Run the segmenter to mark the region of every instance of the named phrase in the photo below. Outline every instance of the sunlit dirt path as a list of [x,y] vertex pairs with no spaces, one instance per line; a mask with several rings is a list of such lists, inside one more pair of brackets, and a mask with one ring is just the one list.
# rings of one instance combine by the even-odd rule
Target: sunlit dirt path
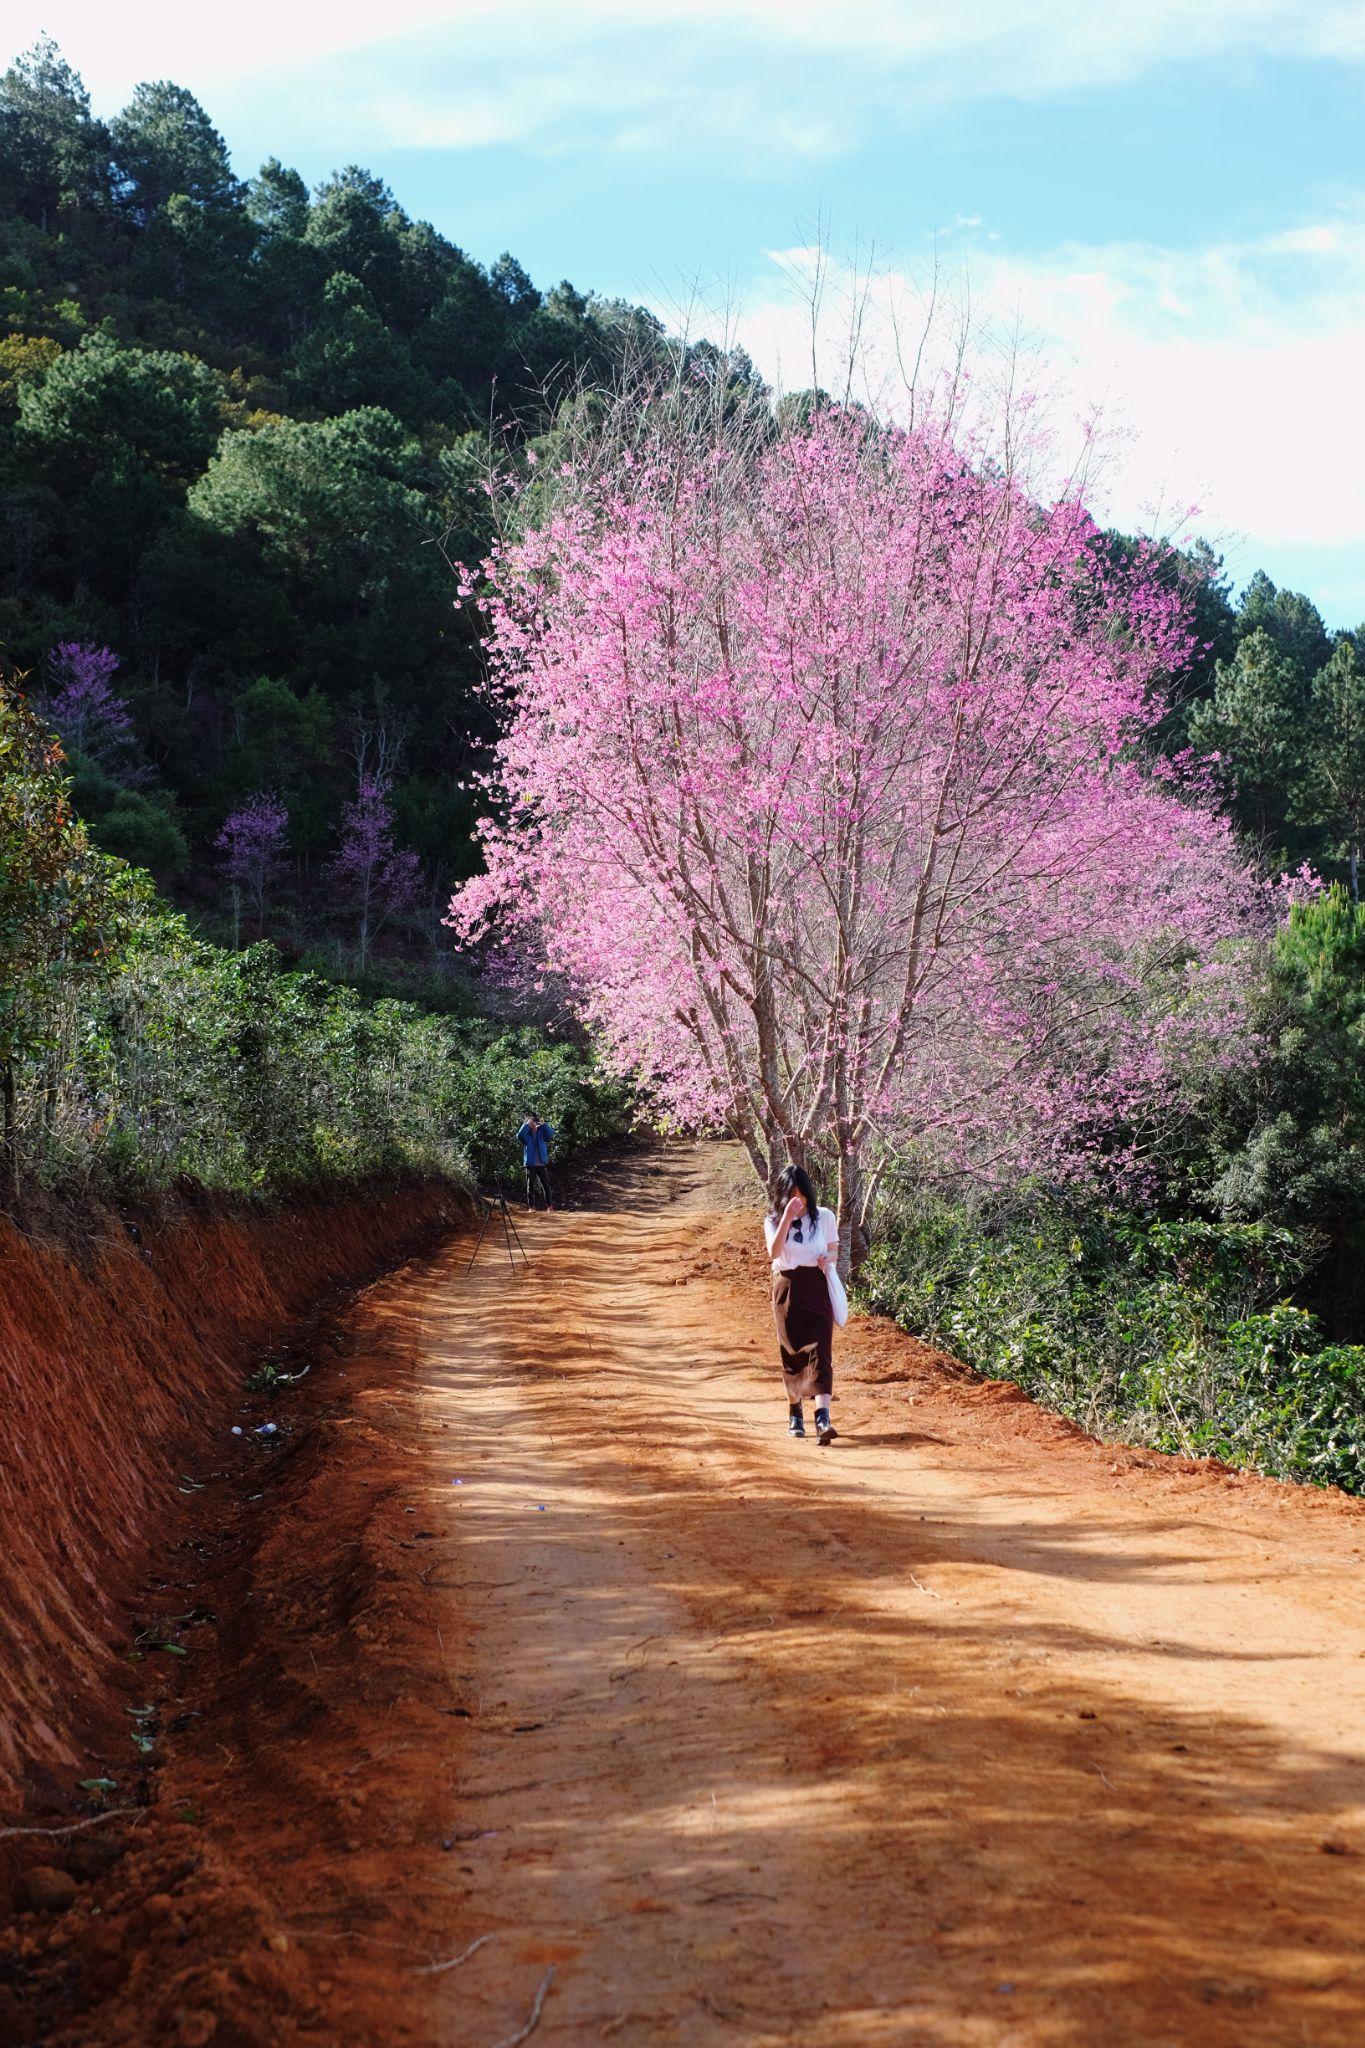
[[1365,1619],[1359,1592],[1363,1520],[1286,1513],[1277,1488],[1116,1483],[1115,1460],[1026,1408],[1023,1431],[980,1427],[1001,1405],[908,1380],[867,1390],[851,1365],[833,1450],[786,1440],[757,1260],[739,1286],[714,1244],[703,1188],[679,1181],[671,1204],[647,1181],[623,1188],[630,1208],[538,1222],[530,1277],[515,1281],[488,1247],[469,1278],[457,1253],[410,1280],[404,1301],[425,1398],[459,1433],[428,1480],[451,1528],[444,1573],[464,1626],[455,1679],[472,1720],[449,1773],[469,1905],[492,1940],[445,1977],[432,2038],[489,2043],[516,2028],[553,1963],[539,2032],[548,2040],[1049,2043],[1365,2040],[1365,1908],[1359,1853],[1364,1793]]
[[[532,1270],[513,1277],[498,1246],[466,1274],[464,1241],[372,1288],[351,1320],[348,1392],[329,1413],[330,1442],[274,1508],[225,1635],[216,1722],[174,1761],[162,1798],[192,1792],[217,1831],[214,1853],[253,1888],[252,1944],[274,1944],[278,1980],[237,1967],[230,2018],[202,2039],[251,2040],[251,2012],[279,1996],[273,2038],[494,2048],[538,2017],[535,2043],[922,2044],[927,2048],[1318,2047],[1365,2043],[1365,1606],[1360,1597],[1365,1515],[1351,1503],[1093,1444],[1003,1388],[978,1384],[882,1323],[851,1327],[840,1353],[837,1445],[788,1442],[753,1219],[714,1215],[705,1153],[677,1152],[661,1168],[623,1167],[591,1208],[524,1223]],[[212,1983],[183,1983],[178,2009],[213,2011]]]

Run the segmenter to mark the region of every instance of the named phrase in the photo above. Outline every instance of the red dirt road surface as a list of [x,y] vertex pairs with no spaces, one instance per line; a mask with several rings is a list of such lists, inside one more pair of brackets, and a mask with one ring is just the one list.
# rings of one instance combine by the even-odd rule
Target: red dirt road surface
[[18,2039],[65,2044],[409,2043],[454,2048],[796,2043],[805,2048],[1358,2048],[1365,2040],[1365,1515],[1357,1503],[1093,1443],[1003,1386],[982,1383],[882,1322],[854,1322],[836,1354],[838,1444],[788,1442],[755,1215],[717,1215],[712,1153],[684,1148],[603,1175],[592,1208],[522,1222],[533,1265],[514,1277],[499,1243],[466,1276],[467,1234],[374,1286],[347,1315],[267,1476],[197,1497],[163,1598],[210,1616],[183,1636],[191,1655],[129,1680],[165,1731],[154,1806],[43,1852],[77,1872],[82,1895],[61,1918],[25,1915],[5,1955]]

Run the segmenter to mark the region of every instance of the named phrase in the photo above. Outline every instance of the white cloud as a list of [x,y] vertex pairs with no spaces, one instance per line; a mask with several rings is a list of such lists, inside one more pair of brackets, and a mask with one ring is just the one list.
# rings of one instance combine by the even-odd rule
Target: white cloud
[[[138,78],[170,76],[194,89],[229,134],[255,133],[306,158],[341,161],[389,148],[596,150],[623,160],[650,154],[682,176],[699,160],[722,172],[826,160],[868,147],[878,128],[995,96],[1025,100],[1125,83],[1177,65],[1279,58],[1365,65],[1365,0],[876,0],[533,0],[330,0],[325,8],[271,0],[239,0],[228,13],[162,0],[115,12],[102,0],[8,0],[6,42],[18,49],[49,28],[84,74],[102,112],[117,108]],[[1350,551],[1365,547],[1365,410],[1356,399],[1365,355],[1365,219],[1321,212],[1260,241],[1212,241],[1184,251],[1143,243],[1065,244],[1025,257],[969,213],[944,232],[951,246],[970,248],[973,291],[1001,317],[1037,333],[1079,406],[1100,398],[1130,424],[1125,481],[1115,487],[1114,516],[1135,520],[1151,502],[1200,502],[1204,529],[1245,537],[1246,562],[1308,548],[1331,565],[1344,608],[1365,614],[1365,570],[1353,571]],[[740,334],[764,368],[792,367],[794,383],[807,383],[809,351],[799,311],[768,290],[743,318]],[[913,288],[905,279],[882,286],[882,299],[912,314]]]
[[101,107],[117,105],[141,77],[174,77],[215,107],[242,94],[286,103],[311,135],[337,137],[345,117],[356,147],[598,144],[666,149],[688,132],[748,151],[760,147],[818,156],[857,146],[867,118],[901,119],[927,107],[999,96],[1035,100],[1072,89],[1120,84],[1165,64],[1260,55],[1365,61],[1365,0],[1118,0],[843,0],[636,0],[521,0],[388,0],[381,11],[363,0],[330,0],[326,8],[241,0],[226,14],[171,0],[144,0],[134,14],[91,0],[11,0],[5,20],[15,49],[50,29],[84,75]]
[[[1102,475],[1100,509],[1123,524],[1180,527],[1193,506],[1196,529],[1221,542],[1238,577],[1263,562],[1322,563],[1323,594],[1345,624],[1365,613],[1365,408],[1360,397],[1365,351],[1365,202],[1360,213],[1306,223],[1290,232],[1181,250],[1143,244],[1063,245],[1036,256],[1013,253],[991,238],[945,266],[939,278],[945,338],[970,283],[978,369],[990,374],[1004,336],[1022,335],[1040,359],[1042,384],[1054,391],[1054,417],[1077,423],[1098,406],[1122,455]],[[796,388],[811,381],[810,318],[798,288],[814,259],[809,251],[775,252],[770,261],[783,271],[734,318],[734,333],[767,375]],[[863,330],[863,370],[887,402],[897,400],[891,329],[916,336],[925,305],[926,279],[895,269],[874,281]],[[819,340],[821,381],[840,389],[847,352],[850,278],[846,272],[827,287]]]

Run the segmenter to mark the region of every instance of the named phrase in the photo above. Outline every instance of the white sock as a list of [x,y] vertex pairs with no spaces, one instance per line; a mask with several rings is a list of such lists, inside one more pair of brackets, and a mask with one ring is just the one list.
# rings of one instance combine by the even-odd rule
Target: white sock
[[831,1415],[832,1397],[828,1395],[817,1395],[815,1399],[817,1416],[823,1413],[827,1418]]

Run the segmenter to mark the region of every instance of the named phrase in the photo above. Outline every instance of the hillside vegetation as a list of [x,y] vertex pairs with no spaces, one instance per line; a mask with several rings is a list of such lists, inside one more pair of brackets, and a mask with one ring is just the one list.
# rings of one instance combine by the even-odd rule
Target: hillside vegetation
[[619,1130],[627,1107],[623,1091],[600,1080],[577,1045],[537,1029],[430,1011],[390,998],[366,1000],[353,989],[304,971],[286,972],[268,941],[235,952],[212,945],[157,896],[147,876],[93,847],[70,802],[68,775],[58,747],[20,691],[0,680],[0,1207],[27,1213],[44,1194],[63,1202],[145,1194],[183,1182],[227,1191],[273,1193],[384,1174],[436,1174],[466,1184],[509,1171],[517,1155],[512,1136],[528,1106],[556,1123],[562,1155]]
[[[147,83],[110,125],[94,118],[79,78],[46,42],[0,79],[0,648],[48,705],[77,771],[76,797],[96,837],[217,919],[224,936],[261,933],[364,966],[372,948],[433,960],[448,889],[470,864],[471,803],[463,787],[482,728],[471,694],[477,656],[467,614],[456,610],[448,556],[478,558],[490,534],[484,476],[490,431],[513,448],[545,428],[564,392],[610,380],[622,355],[666,351],[661,326],[648,312],[560,284],[544,292],[509,253],[486,266],[407,213],[382,182],[352,164],[312,191],[275,158],[243,182],[205,110],[180,86]],[[268,790],[278,827],[261,833],[258,797]]]

